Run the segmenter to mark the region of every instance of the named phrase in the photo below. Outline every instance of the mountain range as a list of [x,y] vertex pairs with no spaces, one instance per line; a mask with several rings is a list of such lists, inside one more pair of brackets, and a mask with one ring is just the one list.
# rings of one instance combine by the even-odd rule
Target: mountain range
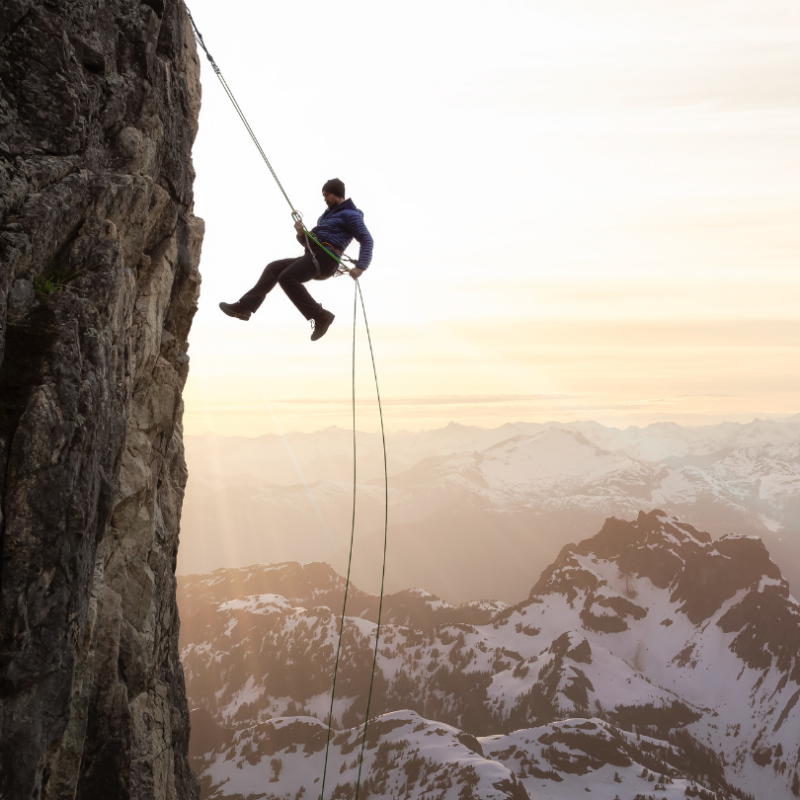
[[[530,578],[553,560],[564,545],[593,534],[608,516],[634,519],[639,510],[661,509],[719,537],[731,531],[762,536],[782,564],[789,584],[800,589],[800,414],[783,422],[763,421],[688,429],[669,423],[619,430],[592,423],[536,425],[522,422],[490,430],[452,424],[438,431],[394,434],[389,437],[389,560],[386,580],[391,591],[420,584],[453,603],[492,596],[510,602],[526,591]],[[187,455],[191,476],[184,505],[179,573],[205,573],[217,566],[241,566],[257,561],[327,561],[342,573],[347,567],[352,501],[352,436],[339,428],[316,433],[249,439],[208,436],[187,438]],[[383,553],[384,487],[376,465],[382,458],[378,437],[359,433],[356,542],[352,576],[365,590],[378,591]],[[502,570],[481,569],[488,560],[505,565]]]
[[[449,604],[422,590],[409,590],[386,597],[376,677],[365,750],[363,796],[439,800],[478,798],[574,798],[589,793],[602,798],[792,798],[800,795],[800,607],[760,538],[730,534],[717,539],[657,509],[632,521],[609,518],[595,536],[564,547],[520,602]],[[206,798],[302,798],[320,792],[333,666],[345,582],[325,564],[282,563],[180,578],[181,650],[192,714],[190,756]],[[329,798],[353,798],[377,620],[377,598],[350,586],[327,775]]]

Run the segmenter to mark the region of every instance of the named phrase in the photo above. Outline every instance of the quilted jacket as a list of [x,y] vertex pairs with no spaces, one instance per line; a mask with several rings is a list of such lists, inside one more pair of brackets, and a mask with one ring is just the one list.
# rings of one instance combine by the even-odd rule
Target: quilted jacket
[[327,242],[335,248],[343,252],[354,239],[360,244],[359,255],[356,265],[363,270],[367,269],[372,259],[373,239],[363,221],[363,212],[356,207],[350,198],[324,212],[319,218],[316,226],[311,231],[320,242]]

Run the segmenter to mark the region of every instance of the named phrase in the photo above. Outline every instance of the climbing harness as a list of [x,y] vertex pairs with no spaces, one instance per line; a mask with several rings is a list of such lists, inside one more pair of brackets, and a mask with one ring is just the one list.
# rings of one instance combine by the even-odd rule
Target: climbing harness
[[[355,800],[358,800],[379,645],[384,594],[388,539],[388,468],[384,421],[375,358],[362,290],[356,277],[354,299],[352,356],[351,361],[353,453],[353,500],[349,556],[343,604],[335,663],[330,708],[328,719],[326,748],[320,800],[324,800],[324,795],[332,727],[336,682],[338,673],[353,555],[357,492],[357,448],[355,402],[355,366],[357,310],[360,303],[365,324],[376,390],[380,420],[383,454],[385,499],[383,562],[379,605],[370,683],[367,702],[356,786]],[[291,208],[293,221],[302,223],[302,214],[295,209],[284,188],[218,66],[209,51],[188,7],[185,8],[197,40],[222,86],[284,197]],[[319,277],[321,272],[311,241],[338,262],[337,275],[351,270],[343,261],[355,262],[327,242],[320,242],[303,224],[303,235]]]

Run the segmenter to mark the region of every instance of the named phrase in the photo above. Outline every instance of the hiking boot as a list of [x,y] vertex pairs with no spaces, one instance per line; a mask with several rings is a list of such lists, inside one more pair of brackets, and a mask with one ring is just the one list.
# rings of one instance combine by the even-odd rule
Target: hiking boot
[[238,302],[231,304],[220,302],[219,307],[226,315],[245,321],[249,320],[252,312],[244,307]]
[[314,324],[314,330],[311,336],[311,340],[315,341],[321,338],[325,334],[335,318],[335,315],[331,312],[323,309],[320,313],[318,317],[313,320]]

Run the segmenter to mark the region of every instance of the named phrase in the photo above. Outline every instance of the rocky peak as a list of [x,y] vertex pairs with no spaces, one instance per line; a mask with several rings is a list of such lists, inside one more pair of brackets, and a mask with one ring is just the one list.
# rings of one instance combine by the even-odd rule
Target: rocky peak
[[[531,597],[557,592],[564,594],[571,600],[583,589],[593,598],[605,583],[593,570],[586,568],[587,563],[601,561],[614,563],[623,581],[630,582],[637,578],[648,578],[658,589],[669,589],[672,601],[679,604],[679,609],[695,624],[710,617],[738,592],[758,585],[762,578],[779,582],[788,598],[788,586],[758,537],[728,535],[713,543],[709,535],[658,510],[648,513],[641,512],[634,522],[609,518],[599,533],[577,545],[567,545],[556,560],[542,575],[531,591]],[[624,595],[611,598],[607,590],[597,602],[607,608],[616,608],[618,615],[636,614],[634,606]]]

